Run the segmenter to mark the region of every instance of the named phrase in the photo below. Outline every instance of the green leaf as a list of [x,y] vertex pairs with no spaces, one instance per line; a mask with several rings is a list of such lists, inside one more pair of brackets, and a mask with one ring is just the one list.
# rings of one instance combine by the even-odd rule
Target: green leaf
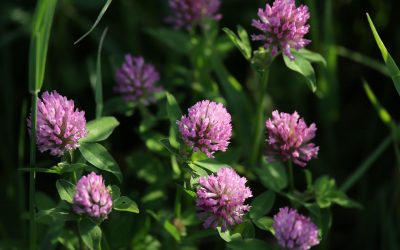
[[169,141],[172,146],[178,148],[179,146],[178,140],[177,140],[176,136],[179,135],[178,128],[177,123],[176,125],[177,120],[181,119],[182,115],[181,109],[180,108],[176,100],[172,94],[166,93],[167,101],[167,106],[166,106],[169,122],[170,120],[171,131]]
[[251,135],[251,130],[249,130],[249,124],[245,121],[249,121],[253,119],[251,114],[255,111],[254,110],[249,99],[246,95],[241,85],[234,76],[231,75],[224,65],[220,58],[217,54],[213,54],[212,58],[214,66],[213,70],[216,75],[219,82],[226,97],[227,103],[226,107],[232,115],[233,122],[236,126],[237,130],[238,142],[241,146],[241,149],[244,153],[249,155],[253,144],[253,139]]
[[379,72],[384,75],[390,77],[390,75],[386,65],[379,61],[373,58],[367,56],[363,54],[356,51],[351,50],[345,47],[340,46],[336,46],[336,51],[338,55],[351,60],[362,65],[364,65]]
[[71,204],[73,203],[73,198],[75,193],[75,189],[76,189],[75,185],[63,179],[59,179],[56,183],[57,190],[61,199]]
[[130,212],[135,213],[139,213],[139,210],[137,204],[129,198],[125,196],[122,196],[113,201],[113,206],[114,210]]
[[177,31],[172,30],[170,29],[160,28],[158,29],[147,29],[146,32],[150,35],[154,37],[163,43],[168,47],[178,53],[183,54],[188,54],[190,51],[190,39],[185,33]]
[[103,45],[104,40],[108,30],[108,26],[107,28],[105,28],[101,36],[99,44],[97,53],[96,70],[96,74],[94,90],[95,94],[96,110],[96,117],[97,119],[101,117],[103,112],[103,94],[101,70],[101,52]]
[[249,221],[246,221],[242,223],[237,225],[234,229],[233,234],[240,234],[243,239],[250,238],[254,238],[255,236],[255,229],[253,224]]
[[250,217],[251,219],[255,220],[262,217],[268,213],[271,209],[274,203],[275,199],[275,192],[271,191],[266,191],[254,199],[251,204]]
[[122,174],[118,165],[113,158],[103,146],[97,143],[81,143],[79,149],[85,159],[90,163],[97,168],[111,173],[115,175],[119,181],[120,182],[122,182]]
[[312,92],[314,92],[317,90],[316,83],[316,79],[314,70],[310,62],[304,57],[300,54],[297,54],[294,61],[291,60],[286,56],[283,57],[285,63],[288,68],[294,71],[299,73],[303,76],[304,76]]
[[36,191],[35,194],[35,203],[38,209],[39,210],[43,210],[50,209],[56,206],[56,204],[49,196],[42,192],[38,191]]
[[390,127],[392,126],[393,121],[390,114],[388,112],[385,108],[381,105],[376,96],[366,81],[363,81],[363,86],[368,98],[373,105],[380,118],[384,123]]
[[285,167],[282,163],[278,162],[274,162],[267,164],[264,163],[260,168],[256,168],[255,171],[256,172],[260,179],[262,184],[266,187],[275,191],[279,191],[286,187],[288,183],[287,180],[287,176],[286,172]]
[[55,222],[72,221],[78,219],[77,215],[73,214],[69,209],[65,208],[56,207],[46,210],[40,210],[36,215],[36,220],[41,223],[50,224]]
[[350,208],[356,208],[361,209],[362,207],[362,205],[355,201],[347,197],[347,196],[344,192],[340,191],[336,191],[330,194],[330,195],[332,202],[343,207]]
[[96,20],[90,29],[76,41],[74,42],[74,46],[75,45],[85,38],[87,36],[93,31],[100,21],[106,12],[112,1],[113,0],[107,0],[107,1],[102,8]]
[[101,249],[101,241],[102,233],[101,228],[88,218],[83,218],[79,223],[78,227],[79,229],[80,237],[81,235],[82,240],[85,244],[90,250],[97,250]]
[[102,141],[106,139],[111,135],[113,131],[119,124],[118,120],[115,118],[111,116],[105,116],[107,117],[102,117],[98,119],[91,121],[86,124],[86,127],[88,131],[88,135],[80,140],[80,142],[95,142]]
[[160,144],[172,154],[177,155],[175,156],[179,156],[179,151],[170,145],[172,144],[170,143],[168,138],[164,138],[160,140]]
[[229,230],[227,230],[223,232],[222,233],[221,227],[217,227],[217,232],[218,230],[219,235],[221,238],[222,239],[227,242],[231,242],[233,240],[241,239],[241,234],[237,233],[231,234]]
[[205,160],[195,161],[192,163],[206,170],[212,172],[210,173],[215,173],[221,168],[226,167],[231,168],[227,164],[216,161],[218,160],[212,159],[203,159]]
[[252,51],[249,39],[249,37],[246,30],[241,27],[242,26],[237,26],[237,30],[239,37],[232,31],[228,28],[223,28],[223,30],[236,47],[238,48],[245,58],[245,59],[250,60],[251,58]]
[[262,217],[252,221],[259,229],[266,231],[268,231],[274,234],[274,231],[273,226],[274,220],[272,218],[268,217]]
[[71,164],[65,163],[59,163],[58,166],[54,166],[59,168],[60,174],[62,174],[74,172],[82,170],[85,170],[89,172],[94,170],[94,168],[88,165],[81,163],[75,163]]
[[120,189],[119,187],[115,185],[111,185],[109,188],[111,191],[112,198],[113,202],[118,198],[120,197],[121,191],[120,193]]
[[166,231],[178,242],[182,239],[181,238],[180,234],[178,230],[172,223],[167,220],[165,220],[163,226]]
[[295,57],[300,56],[304,58],[310,62],[315,63],[321,63],[325,66],[327,66],[327,63],[325,59],[321,54],[305,49],[300,49],[299,51],[293,50],[291,51],[292,53]]
[[396,89],[399,95],[400,95],[400,71],[398,67],[392,57],[388,52],[377,31],[368,13],[366,14],[367,18],[374,37],[377,44],[381,52],[384,61],[391,77],[394,83]]
[[335,180],[327,176],[323,176],[318,178],[314,184],[314,187],[316,198],[317,203],[320,208],[327,208],[334,204],[349,208],[361,208],[362,206],[356,202],[347,197],[347,196],[343,191],[337,190]]
[[27,172],[31,172],[31,171],[35,172],[44,173],[59,174],[59,175],[61,174],[59,168],[58,170],[57,166],[53,166],[52,168],[18,168],[19,171]]
[[267,243],[261,240],[257,239],[242,239],[240,240],[236,240],[232,241],[227,244],[227,248],[233,250],[264,250],[273,249]]
[[39,92],[43,84],[47,55],[49,39],[55,10],[57,2],[56,0],[43,0],[39,1],[33,17],[33,27],[29,51],[29,89],[31,93]]
[[134,102],[127,102],[120,97],[113,97],[104,102],[104,107],[103,114],[106,115],[116,114],[120,114],[128,117],[133,115],[136,105]]

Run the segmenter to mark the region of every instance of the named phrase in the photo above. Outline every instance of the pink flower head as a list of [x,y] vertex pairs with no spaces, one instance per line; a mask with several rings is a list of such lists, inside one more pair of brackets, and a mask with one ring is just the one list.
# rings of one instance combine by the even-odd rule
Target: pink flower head
[[220,5],[220,0],[169,0],[169,6],[172,11],[172,16],[167,17],[167,21],[175,26],[175,28],[185,28],[189,30],[193,29],[197,25],[203,25],[203,22],[208,19],[217,20],[221,19],[222,15],[217,13],[219,9]]
[[274,222],[273,227],[275,231],[275,236],[277,239],[280,246],[285,249],[292,250],[307,250],[314,246],[319,244],[318,233],[318,229],[316,225],[312,222],[310,218],[304,216],[298,213],[297,210],[286,207],[284,208],[280,208],[279,212],[274,217]]
[[297,112],[291,114],[275,111],[272,114],[272,119],[268,119],[266,122],[267,136],[268,136],[267,143],[267,156],[273,159],[278,155],[283,161],[291,161],[299,166],[304,167],[308,161],[317,156],[319,147],[312,143],[308,142],[315,137],[315,133],[317,129],[315,124],[313,123],[308,127],[303,119],[299,116]]
[[73,200],[73,207],[74,211],[78,214],[86,214],[91,217],[99,219],[105,219],[112,209],[112,199],[109,191],[106,187],[102,176],[92,172],[86,176],[82,176],[78,182],[76,186],[76,191]]
[[221,225],[221,230],[224,231],[230,226],[241,223],[243,215],[250,210],[250,206],[244,204],[245,200],[253,195],[252,194],[251,190],[245,185],[247,181],[245,177],[240,177],[232,168],[220,168],[218,171],[216,176],[212,175],[205,177],[201,177],[199,180],[200,187],[197,191],[196,205],[199,218],[204,221],[203,226],[206,228],[215,228]]
[[259,8],[258,12],[259,20],[253,19],[252,26],[263,32],[263,34],[257,35],[252,35],[252,41],[261,41],[265,42],[264,47],[271,50],[271,56],[275,56],[279,50],[282,50],[284,54],[292,60],[295,59],[290,50],[292,48],[299,50],[307,45],[312,41],[302,38],[309,32],[309,26],[307,22],[310,16],[307,6],[302,5],[297,8],[296,9],[295,0],[275,0],[272,6],[272,8],[268,3],[264,10]]
[[[87,135],[85,113],[84,111],[80,111],[74,107],[74,101],[62,96],[55,91],[51,92],[45,91],[38,100],[36,137],[36,143],[40,152],[49,151],[52,156],[62,156],[65,151],[69,151],[79,147],[78,140]],[[30,131],[31,125],[31,114],[27,120],[27,125]]]
[[181,120],[177,122],[181,134],[186,144],[193,148],[194,151],[201,151],[211,158],[213,158],[213,154],[217,151],[226,151],[232,134],[231,117],[230,115],[222,104],[206,100],[198,102],[195,105],[188,109],[188,115],[182,116]]
[[154,93],[161,91],[161,88],[154,85],[160,80],[159,74],[155,68],[152,64],[146,64],[143,57],[134,57],[128,54],[125,57],[125,61],[122,65],[116,72],[116,85],[114,88],[115,92],[120,93],[126,102],[133,101],[141,101],[146,105],[154,101]]

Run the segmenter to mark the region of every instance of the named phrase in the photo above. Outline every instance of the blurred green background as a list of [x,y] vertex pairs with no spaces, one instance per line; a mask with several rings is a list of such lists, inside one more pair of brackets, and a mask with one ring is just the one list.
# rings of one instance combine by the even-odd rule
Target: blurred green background
[[[318,66],[317,73],[319,93],[315,95],[311,93],[301,77],[287,70],[281,58],[276,61],[271,70],[268,91],[271,109],[278,109],[285,112],[297,111],[305,117],[307,122],[314,122],[318,125],[317,144],[321,147],[319,158],[311,166],[315,176],[326,174],[333,176],[340,185],[378,146],[390,133],[386,126],[382,123],[366,96],[362,86],[362,79],[366,79],[382,104],[397,121],[400,117],[398,110],[399,97],[390,78],[378,71],[381,55],[372,36],[365,14],[369,13],[385,44],[396,62],[400,64],[400,14],[400,2],[396,0],[303,0],[311,9],[311,30],[308,36],[312,41],[309,49],[323,54],[329,63],[327,67]],[[49,47],[44,89],[57,91],[75,100],[77,106],[86,111],[88,121],[94,117],[94,98],[90,83],[91,72],[94,66],[98,44],[103,29],[108,26],[109,30],[104,42],[102,74],[105,101],[113,96],[114,72],[126,52],[143,56],[160,70],[162,87],[173,93],[189,89],[184,82],[180,85],[172,84],[176,79],[177,65],[185,65],[186,61],[148,33],[151,28],[168,27],[163,20],[168,14],[167,1],[155,0],[114,0],[94,33],[75,46],[73,42],[90,28],[104,3],[100,1],[59,0],[56,12]],[[35,5],[34,1],[3,1],[0,4],[0,83],[1,88],[0,124],[2,132],[0,181],[3,189],[0,193],[0,241],[18,242],[23,236],[21,217],[25,216],[27,176],[16,170],[20,166],[25,166],[28,162],[24,150],[28,143],[25,121],[27,115],[28,91],[28,54],[32,15]],[[363,204],[363,210],[335,208],[331,234],[326,245],[319,247],[329,249],[400,249],[400,196],[399,167],[395,157],[393,147],[389,145],[361,180],[350,191],[349,196]],[[126,175],[124,184],[126,191],[143,187],[145,183],[137,183],[136,173],[124,158],[134,148],[139,152],[144,146],[132,128],[138,126],[136,115],[132,117],[117,117],[122,123],[109,142],[113,153]],[[250,25],[259,8],[265,6],[265,0],[223,0],[220,13],[224,14],[219,26],[234,29],[239,23],[250,33],[256,32]],[[224,60],[230,71],[244,86],[251,78],[249,65],[235,48]],[[52,197],[56,197],[53,176],[38,175],[37,189]],[[187,102],[179,105],[185,109],[193,103]],[[40,156],[38,160],[50,164],[46,157]],[[378,67],[368,67],[369,62]],[[25,179],[16,177],[23,175]]]

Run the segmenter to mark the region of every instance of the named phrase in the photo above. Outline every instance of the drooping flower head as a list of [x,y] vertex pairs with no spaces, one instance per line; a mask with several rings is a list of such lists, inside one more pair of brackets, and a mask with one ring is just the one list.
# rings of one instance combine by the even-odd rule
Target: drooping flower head
[[311,248],[311,247],[319,244],[318,233],[318,229],[316,225],[312,222],[310,218],[304,216],[298,213],[297,210],[284,207],[285,208],[280,208],[279,212],[274,216],[274,220],[273,227],[275,231],[275,236],[280,246],[285,249],[292,250],[306,250]]
[[106,187],[102,176],[92,172],[86,176],[82,176],[78,182],[76,186],[76,191],[73,200],[73,210],[78,214],[86,214],[91,217],[99,219],[105,219],[112,209],[112,199],[109,191]]
[[281,49],[284,54],[292,60],[295,59],[290,50],[292,48],[298,50],[308,45],[311,41],[303,38],[309,32],[309,26],[307,22],[310,16],[307,6],[302,5],[297,8],[296,9],[295,0],[275,0],[272,7],[268,4],[267,4],[264,10],[259,8],[258,12],[259,20],[253,19],[252,26],[263,32],[263,34],[256,35],[252,35],[252,41],[261,41],[265,42],[264,46],[266,49],[270,49],[272,56],[275,56]]
[[307,162],[313,158],[316,158],[319,149],[320,148],[313,143],[308,142],[315,137],[315,133],[317,129],[315,124],[313,123],[308,127],[303,119],[299,116],[297,112],[291,114],[276,111],[272,112],[272,119],[266,120],[267,138],[267,156],[273,161],[277,156],[283,161],[290,161],[302,167],[306,166]]
[[117,93],[121,94],[124,99],[128,102],[133,101],[141,101],[146,105],[153,101],[154,101],[154,93],[161,91],[161,88],[154,85],[160,80],[159,74],[153,65],[145,63],[143,57],[134,57],[129,54],[125,55],[125,60],[121,67],[116,71],[116,85],[114,89]]
[[[62,156],[65,151],[73,150],[79,147],[78,140],[87,135],[85,113],[84,111],[80,111],[74,107],[74,101],[62,96],[55,91],[51,92],[45,91],[38,100],[37,116],[36,143],[40,152],[50,151],[50,154],[54,156]],[[27,125],[30,131],[31,125],[31,114],[27,120]]]
[[217,151],[226,151],[232,134],[231,116],[222,104],[206,100],[198,102],[195,105],[188,109],[188,115],[182,116],[181,120],[177,122],[182,137],[186,144],[193,148],[194,151],[201,151],[211,158],[213,158],[213,154]]
[[196,205],[199,218],[204,221],[203,226],[206,228],[215,228],[220,226],[222,231],[224,231],[230,226],[241,223],[243,215],[250,210],[250,206],[244,203],[247,198],[252,197],[252,191],[245,185],[247,181],[245,177],[240,177],[232,168],[220,168],[216,175],[212,175],[205,177],[201,177],[199,180],[199,188],[197,191]]
[[189,30],[193,29],[197,25],[203,25],[207,19],[217,20],[221,19],[222,15],[217,13],[219,9],[220,5],[220,0],[169,0],[169,6],[173,14],[166,19],[166,20],[177,28],[185,28]]

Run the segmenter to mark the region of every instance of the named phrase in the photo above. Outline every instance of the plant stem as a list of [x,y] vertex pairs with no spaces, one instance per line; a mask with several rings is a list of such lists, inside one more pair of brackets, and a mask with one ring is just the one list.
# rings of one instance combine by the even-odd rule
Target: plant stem
[[[24,163],[25,149],[26,124],[26,119],[27,107],[28,105],[25,99],[22,104],[22,108],[21,112],[20,123],[18,143],[18,168],[22,168]],[[19,202],[18,203],[19,214],[21,214],[25,211],[26,205],[25,201],[26,196],[25,191],[25,186],[22,173],[17,173],[17,182]],[[27,235],[26,226],[26,220],[21,216],[20,220],[20,224],[22,237],[24,244],[26,244]]]
[[289,183],[290,193],[293,193],[294,191],[294,180],[293,169],[293,165],[291,161],[288,162],[288,167]]
[[182,205],[181,207],[182,193],[182,189],[179,187],[177,187],[176,195],[175,198],[174,215],[175,218],[180,218],[181,216],[181,209]]
[[268,68],[262,72],[261,76],[259,76],[259,95],[258,99],[256,116],[255,125],[256,130],[255,131],[255,141],[253,145],[253,149],[251,152],[251,164],[254,165],[258,162],[259,155],[261,150],[262,139],[264,130],[264,124],[266,109],[265,111],[267,99],[265,93],[267,88],[269,72]]
[[30,249],[36,249],[36,234],[35,211],[35,171],[34,173],[36,158],[36,133],[37,107],[37,103],[38,95],[35,91],[32,95],[32,99],[31,108],[32,112],[31,119],[31,132],[30,155],[30,166],[31,170],[29,173],[29,204],[30,226]]
[[370,155],[362,164],[357,167],[356,171],[354,171],[352,175],[350,175],[342,185],[340,189],[343,191],[346,191],[352,187],[365,173],[372,165],[377,159],[387,148],[391,143],[393,140],[393,136],[389,134],[384,140]]

